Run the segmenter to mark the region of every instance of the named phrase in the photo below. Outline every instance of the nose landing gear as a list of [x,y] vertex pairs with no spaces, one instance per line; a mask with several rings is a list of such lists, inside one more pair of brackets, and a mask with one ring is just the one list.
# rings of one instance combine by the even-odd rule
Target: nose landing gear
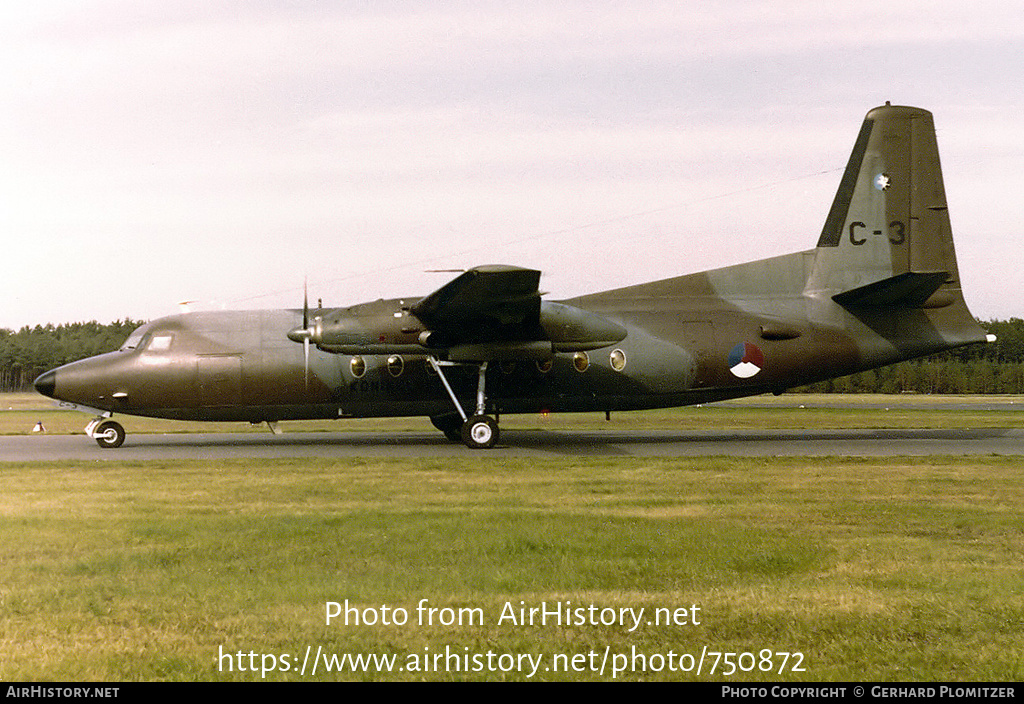
[[118,422],[101,417],[95,419],[88,424],[85,430],[86,434],[94,439],[101,448],[108,449],[118,448],[123,444],[126,434],[124,429]]

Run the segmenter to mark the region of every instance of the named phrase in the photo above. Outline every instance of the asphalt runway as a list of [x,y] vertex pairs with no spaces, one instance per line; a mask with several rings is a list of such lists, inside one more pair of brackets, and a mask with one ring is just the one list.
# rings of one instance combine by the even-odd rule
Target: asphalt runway
[[497,447],[490,450],[471,450],[462,445],[449,442],[439,432],[362,433],[358,432],[261,434],[255,433],[129,434],[123,446],[115,450],[101,449],[85,435],[59,435],[10,436],[0,439],[0,461],[50,461],[203,459],[313,457],[521,457],[596,456],[648,457],[683,456],[917,456],[940,455],[1024,455],[1024,429],[1001,429],[905,430],[782,430],[714,431],[510,431],[503,434]]

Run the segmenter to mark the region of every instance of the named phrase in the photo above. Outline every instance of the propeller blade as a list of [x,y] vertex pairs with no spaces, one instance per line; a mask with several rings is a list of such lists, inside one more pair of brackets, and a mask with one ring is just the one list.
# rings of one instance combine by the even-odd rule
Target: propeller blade
[[304,355],[304,380],[306,388],[308,389],[309,363],[309,348],[310,338],[308,312],[308,275],[304,280],[303,322],[303,327],[306,333],[303,339]]
[[308,389],[309,360],[310,342],[308,335],[303,339],[304,355],[304,379],[306,388]]
[[303,323],[302,325],[304,329],[308,329],[309,325],[308,318],[308,277],[304,277],[304,292],[303,315]]

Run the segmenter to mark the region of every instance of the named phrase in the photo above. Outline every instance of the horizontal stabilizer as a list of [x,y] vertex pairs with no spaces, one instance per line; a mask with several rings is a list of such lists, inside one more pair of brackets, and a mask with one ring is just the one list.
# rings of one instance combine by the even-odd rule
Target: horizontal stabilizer
[[946,271],[923,273],[907,272],[837,294],[832,297],[834,301],[847,308],[862,306],[921,307],[950,276]]

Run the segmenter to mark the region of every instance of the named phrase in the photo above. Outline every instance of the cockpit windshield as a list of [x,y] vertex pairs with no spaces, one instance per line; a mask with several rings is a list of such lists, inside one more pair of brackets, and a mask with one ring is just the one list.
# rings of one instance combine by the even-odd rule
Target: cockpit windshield
[[128,351],[136,349],[142,346],[142,342],[150,328],[150,324],[145,324],[135,329],[129,336],[119,349],[122,351]]

